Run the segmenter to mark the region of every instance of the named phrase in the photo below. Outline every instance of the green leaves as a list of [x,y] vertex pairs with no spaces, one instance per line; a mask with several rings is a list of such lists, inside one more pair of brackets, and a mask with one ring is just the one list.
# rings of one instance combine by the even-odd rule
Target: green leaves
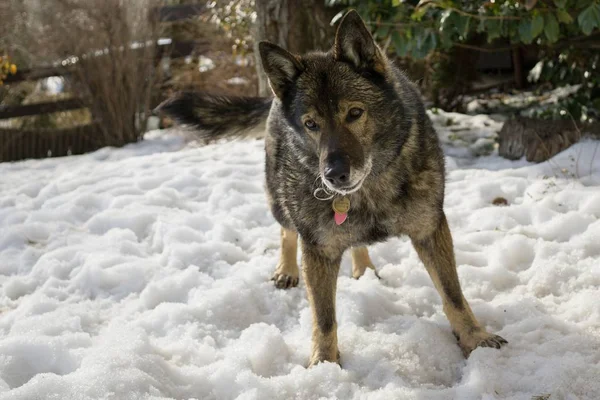
[[529,10],[524,7],[513,7],[518,0],[487,2],[485,7],[475,7],[465,0],[420,0],[416,6],[416,1],[396,0],[325,0],[347,4],[358,9],[366,20],[371,22],[370,26],[376,39],[382,43],[391,38],[392,45],[389,49],[401,56],[425,57],[432,51],[451,48],[457,43],[465,43],[476,32],[480,33],[491,43],[500,38],[506,39],[512,44],[550,44],[562,41],[568,42],[572,38],[583,34],[587,35],[600,28],[600,0],[519,0],[520,4],[528,5]]
[[559,21],[566,24],[569,24],[573,22],[573,18],[571,16],[567,11],[560,9],[558,10],[557,11],[557,16]]
[[437,47],[438,43],[437,35],[430,29],[423,29],[420,27],[416,27],[416,28],[402,32],[397,30],[392,31],[390,37],[397,55],[401,57],[410,55],[412,57],[416,59],[420,59],[424,58]]
[[538,37],[542,32],[544,29],[544,18],[542,15],[538,14],[536,16],[535,14],[531,23],[531,33],[533,37],[534,38]]
[[495,39],[501,37],[502,29],[502,20],[492,19],[494,20],[488,20],[485,22],[485,26],[487,34],[488,42],[490,42]]
[[423,17],[427,11],[427,8],[425,7],[420,7],[415,10],[411,16],[411,19],[415,21],[421,21]]
[[600,27],[600,4],[596,3],[592,3],[579,14],[578,18],[578,22],[580,27],[582,31],[585,35],[589,35],[595,27]]
[[471,18],[467,16],[458,16],[456,25],[455,25],[457,33],[464,38],[468,35],[469,30],[470,26]]
[[592,4],[592,1],[594,0],[577,0],[575,7],[577,9],[581,9],[587,7]]
[[391,26],[386,24],[386,25],[381,26],[377,29],[375,33],[378,38],[382,39],[387,37],[388,33],[390,30]]
[[[543,51],[557,67],[550,66],[544,68],[553,71],[551,80],[547,75],[542,81],[583,83],[581,91],[589,94],[588,99],[578,100],[571,96],[567,99],[573,104],[580,103],[577,109],[586,111],[577,114],[576,109],[569,109],[576,120],[585,113],[600,121],[600,111],[589,111],[599,109],[600,80],[597,67],[600,63],[600,53],[595,49],[583,49],[585,42],[580,46],[568,46],[575,39],[600,31],[600,0],[502,0],[477,2],[461,0],[324,0],[356,9],[366,20],[376,39],[380,44],[389,43],[386,50],[400,57],[410,57],[415,61],[429,56],[434,75],[443,74],[443,78],[432,78],[432,82],[457,73],[453,68],[454,52],[446,52],[459,44],[465,44],[469,47],[480,47],[482,51],[498,49],[508,46],[526,46],[535,43],[535,49],[553,51]],[[437,65],[451,65],[447,70]],[[431,55],[436,51],[441,53],[440,57]],[[555,56],[557,51],[561,52],[561,59]]]
[[[540,35],[544,30],[544,16],[536,13],[533,18],[527,19],[522,19],[519,25],[518,29],[520,38],[523,43],[528,44],[532,43],[534,39]],[[553,20],[556,22],[556,19]]]
[[520,22],[518,30],[520,38],[523,43],[528,44],[532,43],[533,39],[532,31],[531,26],[532,25],[530,20],[524,19]]
[[528,11],[534,8],[538,0],[526,0],[525,3],[525,7]]
[[472,17],[461,15],[451,10],[445,10],[442,14],[440,27],[439,30],[440,40],[445,47],[451,47],[452,43],[463,40],[468,36],[471,26]]
[[392,42],[394,46],[397,56],[403,57],[407,55],[410,50],[410,45],[411,43],[408,37],[407,37],[398,31],[394,30],[391,35]]
[[437,38],[435,34],[432,30],[428,29],[415,29],[414,34],[416,41],[412,47],[411,51],[411,55],[415,58],[420,59],[424,58],[432,51],[437,47]]
[[544,25],[544,33],[547,39],[550,43],[554,43],[558,40],[560,31],[558,22],[555,16],[551,13],[547,13],[544,17],[545,24]]

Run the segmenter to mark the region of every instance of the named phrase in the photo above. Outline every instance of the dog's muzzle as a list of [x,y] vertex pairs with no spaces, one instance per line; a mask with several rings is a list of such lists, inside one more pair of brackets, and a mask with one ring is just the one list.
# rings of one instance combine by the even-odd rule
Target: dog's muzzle
[[351,170],[350,164],[348,158],[338,154],[333,153],[328,157],[326,166],[323,174],[326,182],[334,188],[342,188],[349,185]]
[[343,157],[336,157],[331,159],[328,158],[328,162],[322,174],[322,179],[326,187],[331,191],[342,194],[349,194],[359,190],[371,170],[372,161],[370,159],[361,170],[352,169],[347,159]]

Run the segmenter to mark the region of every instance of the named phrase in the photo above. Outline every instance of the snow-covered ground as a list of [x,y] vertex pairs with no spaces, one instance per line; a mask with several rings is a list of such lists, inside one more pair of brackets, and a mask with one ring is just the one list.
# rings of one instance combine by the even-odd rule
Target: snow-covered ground
[[[258,399],[600,399],[600,152],[598,142],[584,141],[542,165],[505,161],[492,154],[475,159],[470,156],[487,148],[499,124],[484,116],[439,113],[433,115],[449,154],[446,211],[454,237],[460,278],[466,295],[481,322],[510,341],[503,350],[476,349],[467,361],[461,355],[442,310],[440,299],[408,240],[402,237],[373,247],[371,254],[382,278],[378,280],[370,270],[359,281],[351,279],[349,257],[345,257],[338,284],[337,307],[342,367],[329,363],[306,369],[310,348],[311,316],[303,285],[287,291],[277,290],[269,280],[277,260],[279,230],[266,205],[263,189],[263,141],[251,140],[197,147],[169,133],[150,132],[143,143],[81,156],[0,164],[0,399]],[[506,198],[508,206],[491,205],[496,196]]]

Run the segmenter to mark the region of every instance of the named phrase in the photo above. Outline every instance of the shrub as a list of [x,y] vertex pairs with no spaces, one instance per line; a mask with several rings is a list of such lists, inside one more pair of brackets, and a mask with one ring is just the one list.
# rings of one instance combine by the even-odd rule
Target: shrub
[[[584,117],[591,114],[584,109],[592,109],[598,98],[598,82],[584,77],[590,75],[598,76],[597,62],[566,64],[564,60],[584,59],[597,53],[600,37],[600,2],[596,0],[514,0],[477,2],[468,0],[371,0],[367,1],[351,0],[326,0],[329,5],[341,4],[349,8],[355,8],[368,22],[376,38],[393,54],[418,60],[436,57],[438,61],[451,60],[453,52],[458,48],[480,51],[492,51],[509,50],[525,47],[541,50],[544,63],[544,72],[542,78],[552,75],[551,82],[556,85],[576,82],[583,84],[578,100],[572,101],[571,108],[576,114]],[[577,71],[571,73],[560,72],[568,66]],[[340,12],[334,19],[342,17]]]
[[9,75],[15,75],[17,72],[17,68],[16,64],[12,63],[11,64],[10,57],[5,55],[6,56],[0,56],[0,85],[2,85],[4,81],[8,76]]
[[92,119],[99,127],[97,142],[103,145],[121,146],[141,139],[149,116],[151,89],[156,79],[156,41],[158,37],[158,21],[153,20],[151,10],[158,2],[154,0],[129,1],[125,0],[47,0],[42,7],[33,1],[27,9],[20,26],[19,45],[37,58],[31,62],[33,66],[61,63],[70,70],[66,84],[72,97],[82,99],[82,104],[88,108]]

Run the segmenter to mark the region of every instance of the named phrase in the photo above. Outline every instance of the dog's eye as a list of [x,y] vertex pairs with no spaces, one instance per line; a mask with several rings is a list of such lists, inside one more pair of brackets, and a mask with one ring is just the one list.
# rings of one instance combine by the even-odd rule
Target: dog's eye
[[354,107],[350,109],[347,116],[347,121],[350,122],[354,121],[361,117],[364,111],[364,110]]
[[318,129],[318,125],[317,124],[314,120],[310,119],[309,119],[305,121],[304,124],[308,129],[314,131]]

